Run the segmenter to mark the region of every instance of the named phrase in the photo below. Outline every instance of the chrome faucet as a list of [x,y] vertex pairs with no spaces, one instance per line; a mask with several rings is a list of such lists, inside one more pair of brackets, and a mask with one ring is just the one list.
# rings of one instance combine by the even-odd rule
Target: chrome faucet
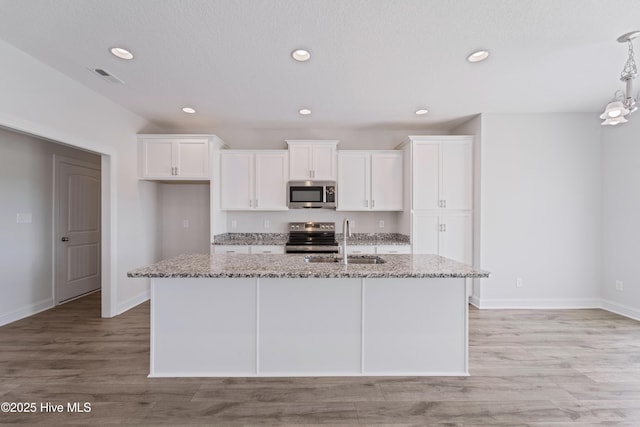
[[347,237],[351,237],[351,233],[350,222],[348,218],[349,217],[345,217],[343,221],[343,233],[342,254],[343,252],[342,264],[346,265],[348,264],[347,253]]

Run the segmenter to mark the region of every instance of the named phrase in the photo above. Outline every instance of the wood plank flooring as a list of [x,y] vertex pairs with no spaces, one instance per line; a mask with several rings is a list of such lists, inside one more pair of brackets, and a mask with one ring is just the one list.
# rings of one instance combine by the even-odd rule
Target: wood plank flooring
[[[470,310],[470,377],[400,378],[321,378],[147,379],[149,355],[149,304],[144,304],[114,319],[100,319],[100,294],[94,294],[84,298],[0,328],[0,402],[37,403],[37,413],[0,413],[0,425],[193,425],[295,425],[320,424],[337,426],[360,425],[411,426],[593,426],[597,425],[640,426],[640,323],[600,310]],[[68,402],[91,403],[91,412],[71,413],[65,410]],[[65,405],[63,413],[42,413],[40,405],[47,402]]]

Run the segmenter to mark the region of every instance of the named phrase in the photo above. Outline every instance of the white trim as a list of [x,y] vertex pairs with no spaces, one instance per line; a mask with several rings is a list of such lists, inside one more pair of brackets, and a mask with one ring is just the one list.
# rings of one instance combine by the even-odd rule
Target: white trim
[[127,300],[117,305],[117,315],[121,314],[149,300],[150,300],[150,291],[148,290],[142,293]]
[[475,307],[479,309],[481,308],[480,305],[481,303],[480,298],[474,295],[471,295],[469,298],[469,303]]
[[310,371],[306,372],[284,372],[262,373],[258,375],[248,372],[242,372],[232,373],[224,372],[218,373],[204,372],[176,372],[156,374],[149,374],[147,378],[159,378],[204,377],[214,378],[237,377],[261,377],[259,378],[280,377],[385,377],[389,376],[434,377],[439,377],[470,376],[469,372],[397,372],[393,371],[377,372],[366,372],[362,373],[354,372],[339,372]]
[[[102,204],[101,209],[102,243],[101,247],[102,255],[102,317],[112,317],[118,314],[116,310],[117,270],[116,262],[117,248],[116,234],[117,234],[116,212],[117,184],[115,171],[116,163],[116,152],[113,148],[98,144],[92,141],[81,139],[47,126],[26,120],[0,112],[0,125],[10,130],[34,136],[55,143],[62,143],[72,147],[84,149],[102,155],[101,179],[102,185]],[[105,185],[109,185],[110,191],[105,191]]]
[[471,297],[471,303],[479,309],[582,309],[601,308],[601,301],[597,298],[550,298],[506,299],[490,299]]
[[22,319],[33,315],[46,310],[53,308],[54,306],[53,298],[47,298],[47,299],[28,305],[8,313],[2,314],[0,316],[0,327],[8,324]]
[[618,303],[610,300],[602,299],[601,302],[601,308],[610,312],[630,318],[634,320],[640,321],[640,310],[636,308]]

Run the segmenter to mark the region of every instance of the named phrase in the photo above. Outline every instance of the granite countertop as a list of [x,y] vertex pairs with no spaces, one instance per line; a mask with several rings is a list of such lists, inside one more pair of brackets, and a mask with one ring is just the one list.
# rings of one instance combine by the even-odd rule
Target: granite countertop
[[[285,245],[288,239],[288,233],[227,233],[214,236],[214,240],[213,245]],[[354,233],[347,241],[349,245],[410,245],[409,236],[396,233]],[[342,242],[342,234],[336,234],[336,239],[338,243]]]
[[436,255],[381,255],[386,263],[373,265],[355,264],[343,265],[336,263],[308,263],[304,261],[304,255],[294,254],[279,255],[267,254],[244,255],[240,254],[189,254],[175,257],[149,266],[136,269],[128,272],[127,277],[152,278],[324,278],[460,278],[464,277],[477,278],[490,277],[488,272]]

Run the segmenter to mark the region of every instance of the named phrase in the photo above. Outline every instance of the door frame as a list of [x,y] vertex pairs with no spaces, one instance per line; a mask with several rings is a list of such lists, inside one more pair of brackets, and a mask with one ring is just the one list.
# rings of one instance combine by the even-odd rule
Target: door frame
[[[12,116],[0,113],[0,126],[12,131],[36,137],[50,142],[64,145],[95,153],[101,156],[101,291],[101,315],[104,319],[117,316],[117,262],[117,217],[116,205],[117,195],[117,184],[115,170],[117,170],[117,152],[113,148],[99,144],[93,141],[75,137],[47,126],[28,121]],[[55,280],[52,276],[52,282],[51,286],[55,286]],[[52,258],[50,262],[54,263],[56,259]]]
[[[61,164],[64,163],[89,169],[99,170],[101,165],[96,164],[61,155],[53,154],[53,166],[52,170],[53,176],[53,190],[52,194],[53,206],[53,234],[52,238],[53,254],[53,301],[55,306],[69,302],[95,292],[102,289],[102,277],[100,288],[78,296],[68,299],[61,303],[58,298],[59,294],[58,271],[59,266],[57,261],[60,248],[58,244],[58,240],[61,235],[59,228],[60,224],[59,211],[60,206],[59,182],[58,172]],[[101,261],[100,269],[102,273],[102,255],[100,255]],[[102,189],[100,186],[100,197],[102,197]],[[103,237],[100,234],[100,246]]]

